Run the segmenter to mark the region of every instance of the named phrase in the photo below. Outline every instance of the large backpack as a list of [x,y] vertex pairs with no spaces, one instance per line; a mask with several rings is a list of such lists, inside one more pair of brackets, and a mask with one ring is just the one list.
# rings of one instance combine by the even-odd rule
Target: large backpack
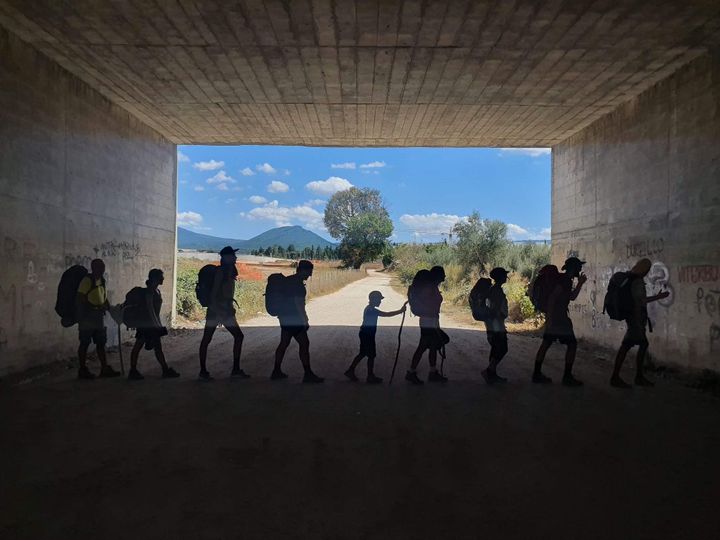
[[61,325],[64,327],[70,327],[78,322],[78,316],[76,308],[77,296],[79,285],[83,278],[89,275],[88,269],[81,265],[74,265],[66,270],[62,275],[58,285],[55,309],[56,313],[61,317]]
[[416,274],[411,284],[408,288],[407,295],[411,311],[415,316],[422,317],[432,317],[436,316],[432,309],[432,298],[434,285],[431,281],[431,276],[429,270],[419,270]]
[[549,300],[551,294],[558,282],[560,277],[560,273],[556,265],[545,265],[538,273],[538,274],[528,286],[526,294],[530,299],[536,311],[543,313],[547,313]]
[[272,316],[279,316],[283,310],[283,305],[287,302],[286,285],[287,277],[280,273],[274,273],[268,276],[265,292],[265,303],[266,311]]
[[149,316],[146,296],[147,289],[140,287],[134,287],[126,294],[123,306],[123,311],[122,322],[129,328],[137,328],[142,327],[148,324]]
[[469,302],[473,318],[478,321],[486,321],[493,315],[487,305],[487,299],[492,283],[490,279],[486,278],[480,278],[473,287],[469,296]]
[[632,279],[632,275],[628,272],[616,272],[612,276],[609,282],[603,305],[603,313],[607,313],[611,319],[621,321],[626,320],[632,315],[633,303],[631,287]]
[[198,273],[198,280],[196,284],[195,291],[196,296],[199,302],[202,307],[209,307],[212,300],[212,291],[216,272],[219,271],[219,266],[212,264],[208,264],[201,268]]

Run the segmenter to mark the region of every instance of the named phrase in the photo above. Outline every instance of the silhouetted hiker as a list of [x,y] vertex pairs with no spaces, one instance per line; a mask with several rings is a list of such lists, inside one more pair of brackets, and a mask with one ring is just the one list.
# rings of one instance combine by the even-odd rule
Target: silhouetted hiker
[[155,356],[162,369],[162,378],[174,378],[179,377],[178,373],[167,365],[161,343],[161,338],[168,333],[166,328],[162,324],[160,317],[162,297],[158,287],[164,283],[164,275],[161,269],[153,269],[149,272],[145,288],[137,287],[131,290],[127,295],[123,314],[123,320],[127,326],[136,328],[136,340],[131,353],[131,366],[128,375],[128,380],[140,380],[144,378],[137,368],[139,354],[144,345],[146,350],[154,350]]
[[[273,310],[279,318],[281,330],[280,342],[276,350],[274,368],[271,376],[272,380],[284,379],[288,377],[281,369],[284,355],[292,339],[296,340],[299,346],[299,356],[305,372],[303,379],[303,383],[321,383],[325,380],[313,373],[310,364],[308,329],[309,323],[305,307],[306,293],[305,281],[313,275],[313,264],[307,260],[299,260],[295,274],[288,277],[270,276],[266,293],[266,303],[271,302],[278,306]],[[270,278],[276,278],[272,283]]]
[[357,381],[358,379],[355,373],[355,369],[359,363],[363,358],[367,357],[367,378],[366,380],[368,384],[377,384],[382,382],[382,378],[378,377],[374,374],[374,362],[376,355],[376,336],[378,317],[390,317],[405,313],[407,302],[399,309],[391,312],[385,312],[378,309],[381,303],[384,298],[380,291],[371,291],[368,297],[369,302],[363,313],[363,319],[359,334],[360,342],[360,349],[358,354],[353,360],[350,366],[344,373],[350,380]]
[[121,374],[107,364],[105,346],[107,339],[107,330],[104,323],[105,312],[109,309],[105,279],[104,280],[105,264],[101,259],[94,259],[91,263],[91,272],[80,281],[77,292],[77,308],[80,344],[78,350],[79,369],[78,374],[79,379],[94,379],[95,375],[90,372],[86,364],[87,352],[91,342],[95,342],[98,359],[101,365],[100,377],[115,377]]
[[[212,276],[211,288],[208,279],[204,277],[205,267],[200,271],[197,291],[198,297],[207,296],[207,310],[205,327],[199,350],[200,367],[199,378],[206,380],[212,379],[206,367],[207,351],[209,345],[217,328],[221,324],[230,332],[234,339],[233,350],[233,365],[230,377],[250,378],[240,367],[240,358],[244,336],[235,317],[234,299],[235,283],[238,273],[236,266],[236,249],[226,245],[219,253],[221,258],[219,267],[209,269],[211,273],[205,275]],[[202,289],[209,289],[209,294],[203,293]]]
[[486,303],[488,310],[488,315],[485,321],[488,342],[491,347],[489,357],[489,366],[481,373],[487,384],[502,383],[508,380],[497,374],[497,366],[508,351],[508,344],[505,320],[508,315],[508,300],[501,286],[507,281],[508,270],[498,267],[491,270],[490,275],[494,282],[487,295]]
[[[546,324],[542,342],[536,356],[532,381],[536,383],[552,383],[551,379],[542,373],[542,365],[547,351],[555,340],[567,346],[565,361],[565,368],[562,383],[567,386],[581,386],[582,382],[573,377],[572,371],[577,349],[577,341],[575,336],[572,322],[569,316],[569,303],[577,298],[587,277],[581,273],[582,267],[585,263],[576,257],[569,257],[563,267],[564,273],[558,273],[550,284],[550,289],[547,301],[546,318]],[[577,286],[573,287],[573,281],[577,277]]]
[[646,333],[646,327],[651,324],[648,317],[646,304],[669,297],[669,291],[664,291],[652,296],[647,296],[644,278],[650,271],[652,263],[649,259],[643,258],[637,262],[633,268],[625,274],[625,281],[619,285],[618,300],[627,306],[619,306],[625,313],[627,329],[620,347],[616,356],[613,373],[610,382],[612,386],[620,388],[630,388],[630,385],[623,381],[620,376],[620,372],[627,353],[632,347],[637,346],[635,385],[642,386],[654,386],[643,374],[643,365],[649,345]]
[[428,377],[428,382],[446,382],[447,378],[437,370],[437,354],[449,341],[449,337],[440,327],[439,321],[440,309],[443,299],[438,287],[445,279],[444,269],[440,266],[435,266],[430,271],[422,270],[417,273],[408,291],[408,297],[412,313],[419,317],[421,337],[417,348],[412,358],[410,369],[406,372],[405,380],[417,385],[424,384],[415,371],[425,351],[428,351],[430,370]]

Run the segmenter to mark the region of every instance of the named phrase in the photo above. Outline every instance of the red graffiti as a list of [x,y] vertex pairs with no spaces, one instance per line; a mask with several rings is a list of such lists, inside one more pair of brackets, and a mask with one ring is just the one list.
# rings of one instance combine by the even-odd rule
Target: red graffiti
[[678,281],[681,283],[691,283],[714,282],[720,280],[720,266],[706,265],[696,265],[694,266],[688,266],[680,267],[678,271]]

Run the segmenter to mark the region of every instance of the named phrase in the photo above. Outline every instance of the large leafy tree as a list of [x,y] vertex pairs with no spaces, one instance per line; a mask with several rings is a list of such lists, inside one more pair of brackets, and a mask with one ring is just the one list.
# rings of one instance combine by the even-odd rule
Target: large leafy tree
[[327,203],[324,216],[324,222],[331,236],[341,240],[340,248],[340,256],[347,265],[358,269],[362,263],[376,259],[382,254],[393,231],[393,226],[388,213],[383,204],[382,198],[379,191],[367,188],[359,188],[354,187],[334,194]]
[[453,228],[453,232],[457,239],[456,247],[459,259],[464,268],[468,270],[476,268],[482,271],[487,264],[498,259],[508,245],[507,232],[507,225],[500,221],[482,219],[476,211],[466,220],[456,223]]

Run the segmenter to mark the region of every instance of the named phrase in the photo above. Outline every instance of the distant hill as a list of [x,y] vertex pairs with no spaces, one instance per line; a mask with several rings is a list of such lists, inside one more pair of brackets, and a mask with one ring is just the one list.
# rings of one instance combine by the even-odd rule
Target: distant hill
[[265,248],[276,245],[286,247],[291,244],[298,250],[313,246],[318,246],[322,248],[335,246],[336,245],[311,231],[299,226],[286,226],[268,230],[248,240],[232,239],[212,236],[198,233],[178,227],[178,248],[182,249],[219,251],[223,246],[230,245],[244,253],[248,253],[261,247]]

